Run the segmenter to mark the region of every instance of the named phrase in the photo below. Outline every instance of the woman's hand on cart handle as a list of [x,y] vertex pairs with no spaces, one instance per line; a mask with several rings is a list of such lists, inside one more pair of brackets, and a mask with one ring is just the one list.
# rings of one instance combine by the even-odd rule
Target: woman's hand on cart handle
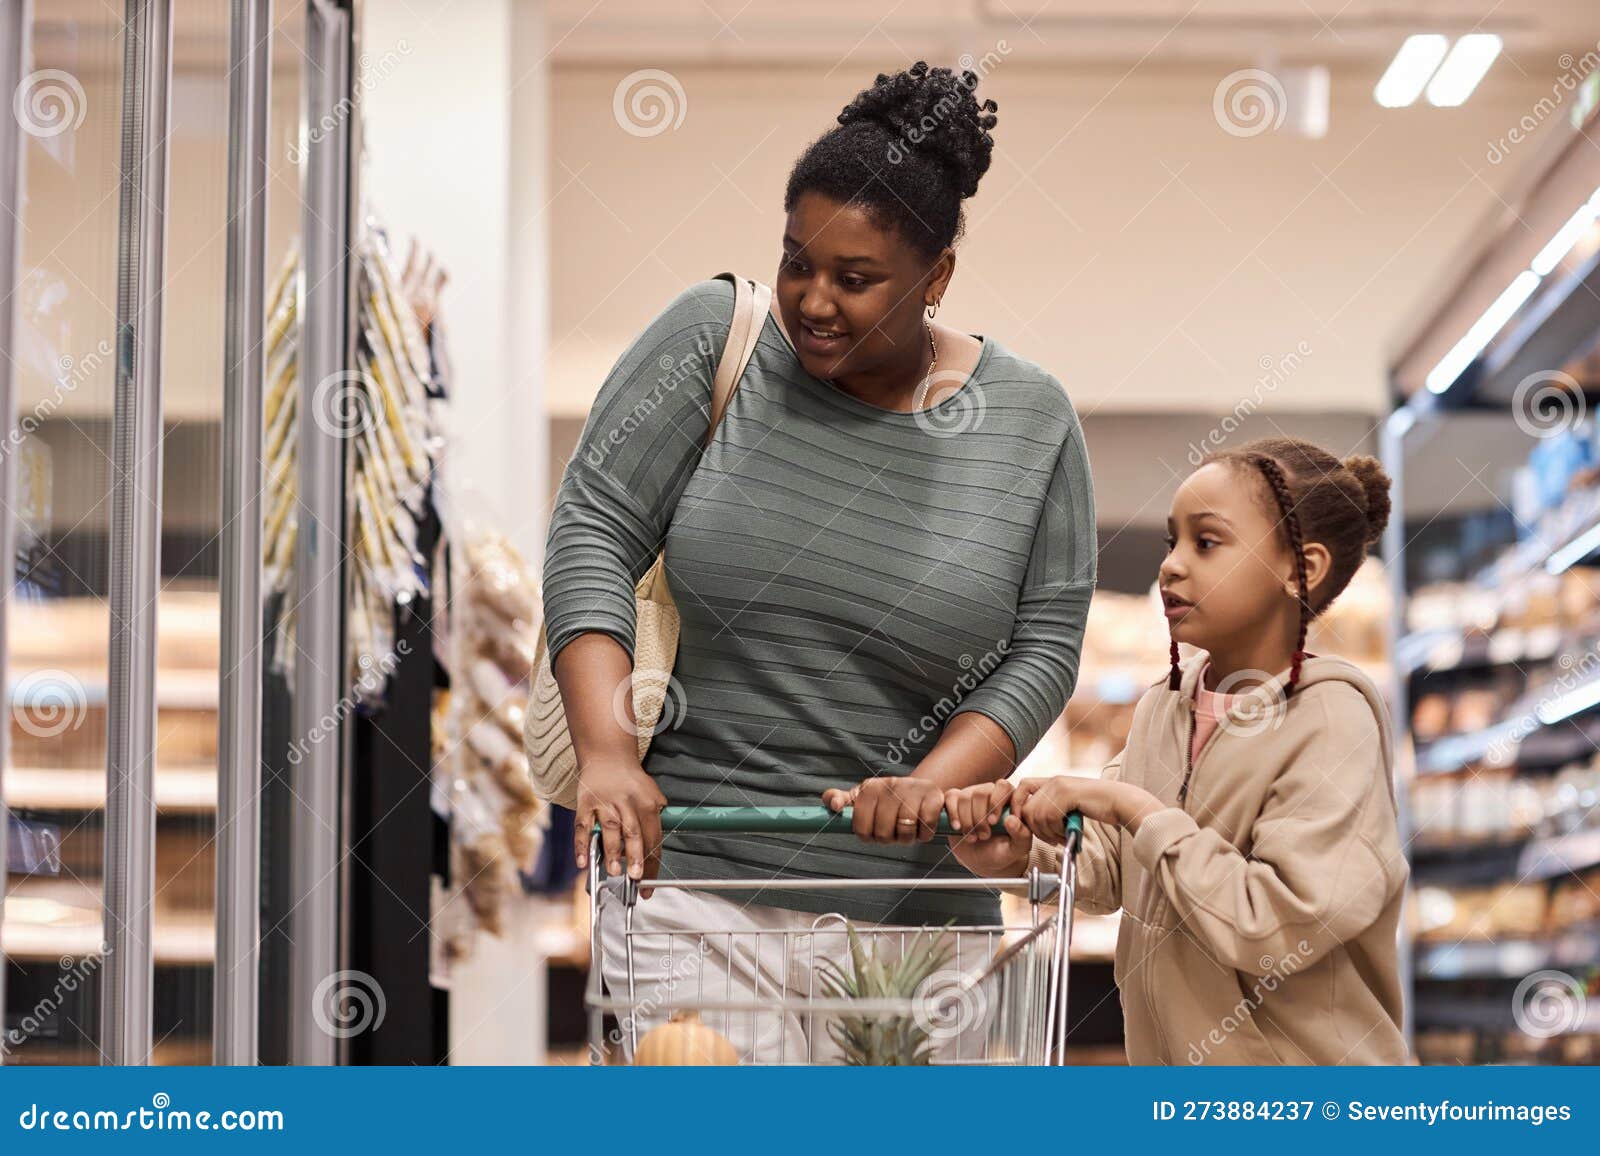
[[636,759],[607,759],[580,766],[574,842],[575,859],[580,869],[588,866],[589,841],[596,822],[600,825],[602,852],[608,874],[621,875],[625,864],[628,877],[638,880],[656,877],[662,838],[660,812],[667,804],[666,797]]
[[944,791],[934,782],[910,775],[871,777],[848,789],[833,788],[822,792],[823,803],[836,813],[852,806],[852,829],[858,838],[871,843],[890,844],[909,844],[929,841],[936,835],[944,804]]

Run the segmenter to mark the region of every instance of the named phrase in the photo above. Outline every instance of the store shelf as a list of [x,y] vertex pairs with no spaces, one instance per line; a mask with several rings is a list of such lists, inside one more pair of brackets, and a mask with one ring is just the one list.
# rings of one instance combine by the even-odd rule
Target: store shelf
[[1512,590],[1519,584],[1536,575],[1559,575],[1576,566],[1592,564],[1600,552],[1600,523],[1593,511],[1592,496],[1585,494],[1586,503],[1583,515],[1574,525],[1547,538],[1537,534],[1516,544],[1495,566],[1493,571],[1480,575],[1479,582],[1503,590]]
[[[158,671],[156,682],[156,704],[159,709],[182,710],[216,710],[219,702],[219,677],[216,670],[163,670]],[[107,702],[107,682],[104,672],[84,673],[67,670],[59,672],[68,678],[79,708],[104,708]],[[14,674],[8,679],[7,700],[13,708],[31,705],[19,698],[18,690],[31,685],[45,686],[48,692],[58,696],[61,690],[61,680],[53,679],[41,684],[29,681],[29,671],[18,663],[12,663]]]
[[1519,386],[1532,375],[1560,365],[1593,338],[1594,302],[1600,295],[1600,252],[1590,257],[1564,277],[1548,279],[1532,306],[1490,353],[1476,385],[1481,399],[1504,405],[1512,404]]
[[[103,768],[49,768],[14,766],[4,772],[5,803],[13,809],[26,810],[87,812],[104,809],[106,795],[106,774]],[[155,773],[155,800],[158,811],[175,814],[204,814],[215,812],[217,797],[217,769],[211,765],[158,767]]]
[[[1524,767],[1555,766],[1592,755],[1600,745],[1600,718],[1564,719],[1546,724],[1530,713],[1506,720],[1481,730],[1448,736],[1416,747],[1416,772],[1422,775],[1450,773],[1494,759],[1489,765],[1500,767]],[[1595,689],[1600,690],[1600,681],[1596,681]]]
[[1437,885],[1476,886],[1511,881],[1523,882],[1550,879],[1600,866],[1600,827],[1556,837],[1466,841],[1451,844],[1413,845],[1413,877],[1416,882]]
[[1446,736],[1418,746],[1416,753],[1417,772],[1421,774],[1446,773],[1462,769],[1469,764],[1483,762],[1493,753],[1517,745],[1520,731],[1525,727],[1519,720],[1513,719],[1480,730]]
[[[1384,463],[1407,502],[1404,557],[1388,557],[1399,619],[1410,627],[1393,648],[1399,681],[1397,722],[1431,737],[1416,741],[1411,813],[1425,841],[1411,848],[1415,935],[1400,944],[1416,986],[1407,994],[1423,1063],[1593,1063],[1600,1000],[1550,1040],[1518,1023],[1516,989],[1525,978],[1547,969],[1587,982],[1600,962],[1600,920],[1595,920],[1592,873],[1600,866],[1600,829],[1557,836],[1529,833],[1548,824],[1588,821],[1600,768],[1600,673],[1592,663],[1600,642],[1600,517],[1600,433],[1594,421],[1600,263],[1592,235],[1534,277],[1535,290],[1446,383],[1437,368],[1455,358],[1468,323],[1460,303],[1504,284],[1504,269],[1528,268],[1527,237],[1509,229],[1488,234],[1427,323],[1405,337],[1390,375],[1406,398],[1385,428]],[[1592,151],[1560,148],[1540,157],[1513,207],[1518,217],[1572,218],[1574,188],[1593,190],[1596,168]],[[1497,506],[1439,493],[1412,505],[1458,466],[1493,493]],[[1433,738],[1446,719],[1464,730]]]
[[[97,1067],[104,1063],[104,1054],[95,1047],[74,1048],[61,1046],[57,1041],[34,1038],[8,1052],[5,1067],[59,1066]],[[150,1059],[150,1067],[179,1066],[211,1066],[213,1057],[212,1044],[209,1034],[203,1038],[176,1036],[168,1036],[154,1044]]]
[[[1414,1018],[1419,1028],[1461,1028],[1492,1032],[1515,1032],[1519,1030],[1515,1018],[1513,1001],[1507,993],[1485,998],[1468,998],[1428,993],[1418,996],[1413,1005]],[[1600,1004],[1589,1004],[1585,1009],[1583,1019],[1572,1025],[1569,1034],[1600,1032]]]
[[[46,963],[68,958],[98,957],[101,953],[102,932],[99,927],[58,927],[36,924],[8,917],[0,931],[0,944],[8,961]],[[157,966],[206,966],[214,961],[215,931],[214,920],[208,915],[158,916],[154,933],[154,955]]]
[[1593,623],[1575,632],[1553,625],[1526,628],[1508,627],[1488,633],[1447,628],[1415,632],[1397,640],[1394,656],[1394,668],[1402,677],[1418,673],[1438,674],[1503,665],[1551,660],[1560,652],[1564,640],[1591,630],[1600,632],[1600,623]]
[[1514,605],[1539,581],[1559,576],[1574,568],[1594,565],[1600,558],[1600,489],[1586,483],[1570,492],[1563,501],[1545,512],[1532,533],[1509,546],[1494,561],[1475,576],[1475,583],[1502,607]]
[[[1546,879],[1587,870],[1600,865],[1600,828],[1574,832],[1563,836],[1530,840],[1523,846],[1517,865],[1518,876],[1525,879]],[[1600,957],[1594,961],[1600,965]]]
[[1517,865],[1526,841],[1519,839],[1505,842],[1479,841],[1445,845],[1419,845],[1412,848],[1412,877],[1414,884],[1470,887],[1489,885],[1517,878]]
[[1415,974],[1419,979],[1448,980],[1475,978],[1520,978],[1540,970],[1567,968],[1591,968],[1600,960],[1600,924],[1572,929],[1549,937],[1416,945]]
[[[11,962],[58,963],[64,959],[92,959],[103,954],[102,898],[96,889],[82,881],[68,878],[43,879],[32,877],[11,881],[0,932],[0,952]],[[215,955],[215,920],[210,912],[158,907],[154,915],[153,941],[156,964],[192,966],[212,963]]]

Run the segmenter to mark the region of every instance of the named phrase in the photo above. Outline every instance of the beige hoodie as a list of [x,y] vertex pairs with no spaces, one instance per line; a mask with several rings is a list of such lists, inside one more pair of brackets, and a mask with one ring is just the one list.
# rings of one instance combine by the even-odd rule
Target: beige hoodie
[[[1185,664],[1179,693],[1160,682],[1137,705],[1128,743],[1105,775],[1138,784],[1168,806],[1143,821],[1135,837],[1115,826],[1088,822],[1078,861],[1078,907],[1094,912],[1124,911],[1114,968],[1124,1011],[1128,1059],[1135,1064],[1386,1064],[1407,1062],[1397,958],[1398,923],[1408,870],[1397,831],[1389,718],[1381,694],[1357,667],[1337,657],[1309,657],[1296,691],[1285,705],[1280,691],[1286,672],[1260,691],[1234,703],[1193,765],[1183,802],[1196,684],[1207,657],[1202,654]],[[1030,862],[1042,870],[1059,871],[1061,849],[1036,840]]]

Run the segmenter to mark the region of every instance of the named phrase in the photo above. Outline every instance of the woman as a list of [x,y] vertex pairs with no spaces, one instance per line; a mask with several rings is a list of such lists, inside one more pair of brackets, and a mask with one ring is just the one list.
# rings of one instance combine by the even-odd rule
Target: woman
[[[561,486],[549,534],[543,586],[549,644],[580,767],[576,854],[583,865],[592,823],[601,822],[607,870],[641,879],[970,876],[932,836],[945,791],[1005,777],[1059,715],[1073,689],[1096,565],[1092,489],[1080,424],[1058,380],[995,340],[930,320],[954,276],[963,205],[990,164],[995,103],[974,98],[977,76],[918,64],[863,91],[794,165],[785,191],[786,220],[771,317],[722,423],[703,454],[715,361],[730,327],[733,286],[711,279],[685,289],[630,347],[603,384]],[[635,929],[809,927],[818,912],[836,911],[861,924],[995,924],[996,897],[968,891],[735,892],[732,900],[676,888],[659,890],[636,909]],[[642,767],[612,705],[631,673],[635,584],[664,542],[668,582],[682,617],[669,728],[656,735]],[[855,834],[816,837],[676,835],[662,848],[658,810],[665,805],[795,805],[861,781],[829,802],[856,801]],[[764,991],[766,964],[729,942],[727,968]],[[671,968],[635,957],[635,971]]]

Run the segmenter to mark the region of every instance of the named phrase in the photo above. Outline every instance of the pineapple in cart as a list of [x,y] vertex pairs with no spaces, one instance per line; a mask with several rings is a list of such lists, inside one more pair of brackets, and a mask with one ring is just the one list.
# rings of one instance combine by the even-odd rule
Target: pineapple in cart
[[[919,934],[899,960],[882,959],[881,939],[868,948],[853,926],[847,929],[852,969],[850,975],[831,959],[822,962],[824,989],[831,998],[858,1000],[928,999],[927,982],[950,964],[952,946],[944,937]],[[828,1019],[826,1031],[840,1049],[846,1066],[902,1066],[927,1065],[932,1062],[935,1028],[925,1015],[843,1015]]]

